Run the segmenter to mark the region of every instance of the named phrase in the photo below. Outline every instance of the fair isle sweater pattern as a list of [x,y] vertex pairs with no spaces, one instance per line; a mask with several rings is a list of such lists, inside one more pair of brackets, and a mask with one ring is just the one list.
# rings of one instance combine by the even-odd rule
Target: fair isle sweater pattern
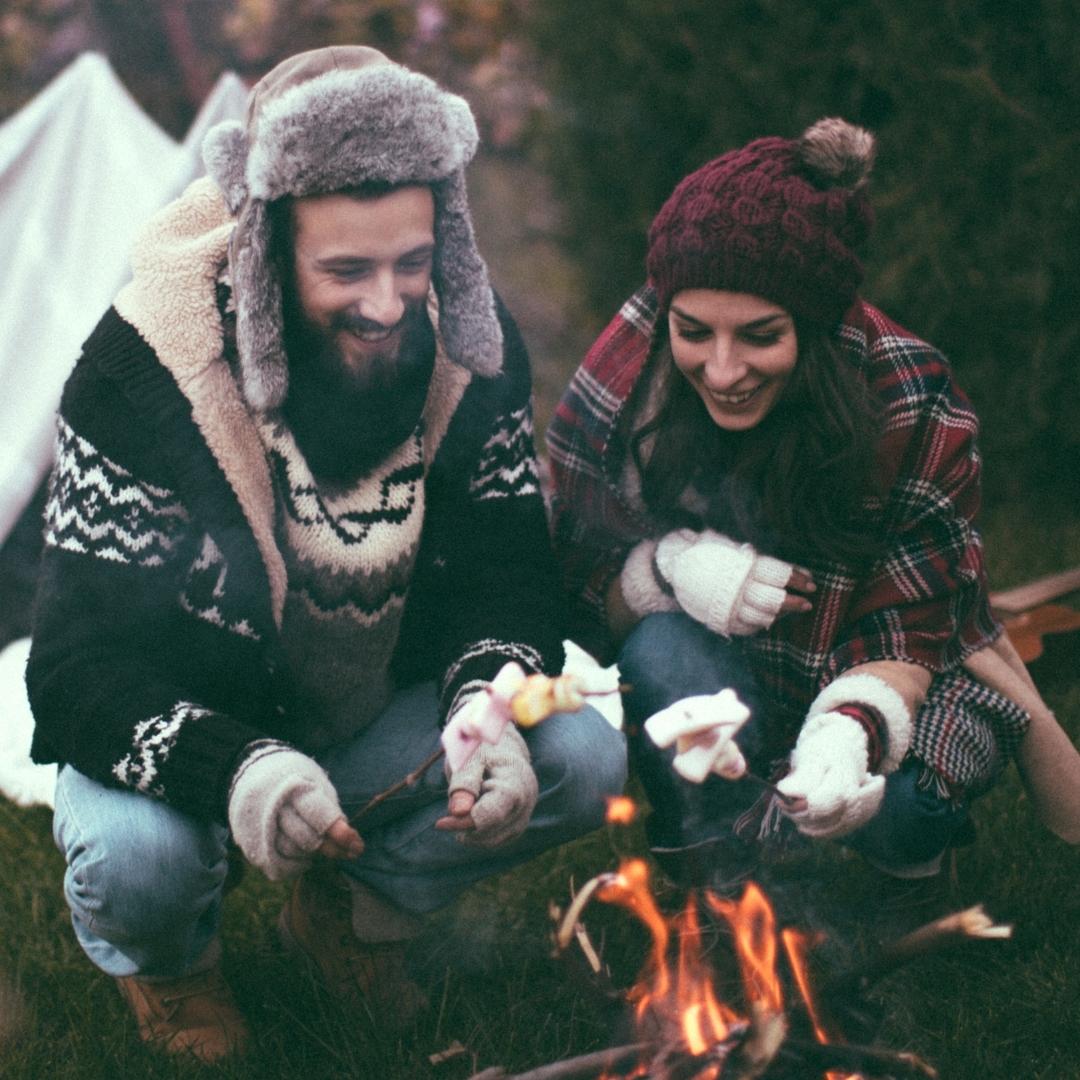
[[[323,548],[306,578],[295,552],[304,552],[304,537],[283,544],[277,533],[271,459],[224,360],[214,289],[230,231],[217,194],[199,182],[152,227],[133,259],[137,276],[90,337],[64,391],[59,420],[59,457],[54,471],[27,683],[35,716],[34,760],[68,762],[93,779],[158,797],[202,819],[224,820],[230,780],[253,746],[272,738],[307,749],[316,738],[309,695],[287,638],[293,603],[303,602],[310,617],[343,601],[397,627],[386,632],[386,678],[398,687],[427,678],[437,682],[444,716],[465,687],[491,678],[508,659],[534,670],[556,671],[561,660],[562,610],[532,449],[528,359],[516,327],[500,304],[505,343],[504,370],[494,378],[477,378],[448,363],[437,367],[430,399],[442,404],[375,487],[391,518],[402,514],[406,490],[424,496],[405,516],[410,524],[379,557],[384,564],[373,592]],[[318,504],[300,486],[289,497],[300,518]],[[357,524],[335,508],[319,528],[350,528]],[[356,532],[374,540],[382,527],[365,520]],[[192,257],[202,244],[206,266]]]
[[138,480],[130,472],[98,452],[87,440],[83,439],[59,416],[55,444],[55,463],[45,510],[45,545],[110,561],[153,567],[163,565],[190,518],[174,491]]
[[372,471],[343,490],[322,490],[290,432],[281,422],[264,421],[259,425],[274,476],[279,542],[285,557],[288,584],[281,636],[290,669],[296,673],[297,688],[319,719],[309,741],[315,746],[342,741],[370,722],[388,704],[393,688],[389,671],[419,544],[424,514],[423,424]]
[[484,445],[476,473],[470,482],[470,493],[481,499],[488,499],[535,495],[541,491],[535,456],[528,450],[533,444],[533,428],[531,410],[526,406],[502,418],[497,429]]

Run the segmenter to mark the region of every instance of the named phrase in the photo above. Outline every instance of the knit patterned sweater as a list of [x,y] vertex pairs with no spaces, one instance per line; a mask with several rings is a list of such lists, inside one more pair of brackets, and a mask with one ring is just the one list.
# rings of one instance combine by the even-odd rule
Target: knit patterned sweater
[[[533,449],[528,360],[518,330],[500,304],[505,357],[500,375],[482,379],[449,362],[438,341],[432,383],[418,428],[372,472],[332,500],[304,481],[302,457],[286,450],[289,437],[249,410],[225,357],[216,286],[233,224],[214,186],[204,179],[154,219],[132,254],[135,275],[90,337],[63,393],[27,684],[35,717],[34,760],[67,762],[95,780],[158,797],[199,818],[225,821],[229,784],[239,764],[266,738],[283,740],[307,751],[341,737],[375,715],[393,688],[433,678],[445,717],[459,698],[513,659],[529,670],[556,670],[561,662],[560,592],[546,526]],[[317,649],[305,647],[303,628],[320,619]],[[314,693],[332,670],[336,689]]]

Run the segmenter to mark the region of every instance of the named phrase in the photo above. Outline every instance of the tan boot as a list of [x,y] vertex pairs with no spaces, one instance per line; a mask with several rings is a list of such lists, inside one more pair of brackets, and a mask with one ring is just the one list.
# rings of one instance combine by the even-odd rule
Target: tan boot
[[143,980],[133,976],[116,978],[117,985],[134,1013],[142,1040],[170,1054],[191,1054],[199,1061],[209,1064],[231,1055],[244,1053],[249,1036],[247,1026],[223,977],[219,962],[212,967],[188,976],[171,980]]
[[419,921],[337,871],[317,867],[303,875],[296,883],[277,923],[283,946],[304,958],[319,974],[328,990],[351,1010],[367,1014],[383,1024],[398,1028],[406,1027],[427,1005],[426,995],[407,973],[405,962],[405,942],[419,931]]

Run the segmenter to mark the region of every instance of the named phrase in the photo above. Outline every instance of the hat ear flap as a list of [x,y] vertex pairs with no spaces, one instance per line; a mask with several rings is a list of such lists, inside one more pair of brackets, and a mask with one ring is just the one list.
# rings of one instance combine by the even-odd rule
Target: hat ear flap
[[460,366],[482,376],[495,376],[502,370],[503,338],[487,268],[477,248],[468,206],[464,172],[459,169],[445,180],[434,184],[436,252],[433,269],[433,283],[439,299],[439,328],[448,357]]
[[236,336],[243,393],[250,405],[260,412],[280,407],[285,399],[288,383],[288,368],[284,350],[281,285],[270,259],[270,223],[266,204],[260,200],[251,200],[244,206],[231,240],[230,261],[237,315]]
[[240,121],[230,120],[221,122],[209,129],[202,142],[202,157],[208,173],[220,189],[231,213],[236,216],[247,196],[245,173],[248,150],[247,138]]

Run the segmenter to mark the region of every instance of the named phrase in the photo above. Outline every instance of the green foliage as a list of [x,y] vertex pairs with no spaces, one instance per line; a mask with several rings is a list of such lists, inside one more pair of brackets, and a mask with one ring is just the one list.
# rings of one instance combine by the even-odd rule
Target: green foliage
[[982,418],[989,487],[997,496],[1065,487],[1080,495],[1080,381],[1074,369],[1080,347],[1080,277],[1075,270],[1080,231],[1076,177],[1080,168],[1080,8],[1070,0],[944,2],[940,0],[795,2],[791,0],[592,0],[588,5],[539,0],[528,25],[554,104],[539,126],[536,145],[568,207],[569,245],[585,271],[594,308],[608,317],[642,278],[646,226],[678,179],[710,158],[761,134],[796,135],[820,116],[841,115],[876,131],[880,147],[872,190],[879,222],[868,257],[867,298],[947,352]]

